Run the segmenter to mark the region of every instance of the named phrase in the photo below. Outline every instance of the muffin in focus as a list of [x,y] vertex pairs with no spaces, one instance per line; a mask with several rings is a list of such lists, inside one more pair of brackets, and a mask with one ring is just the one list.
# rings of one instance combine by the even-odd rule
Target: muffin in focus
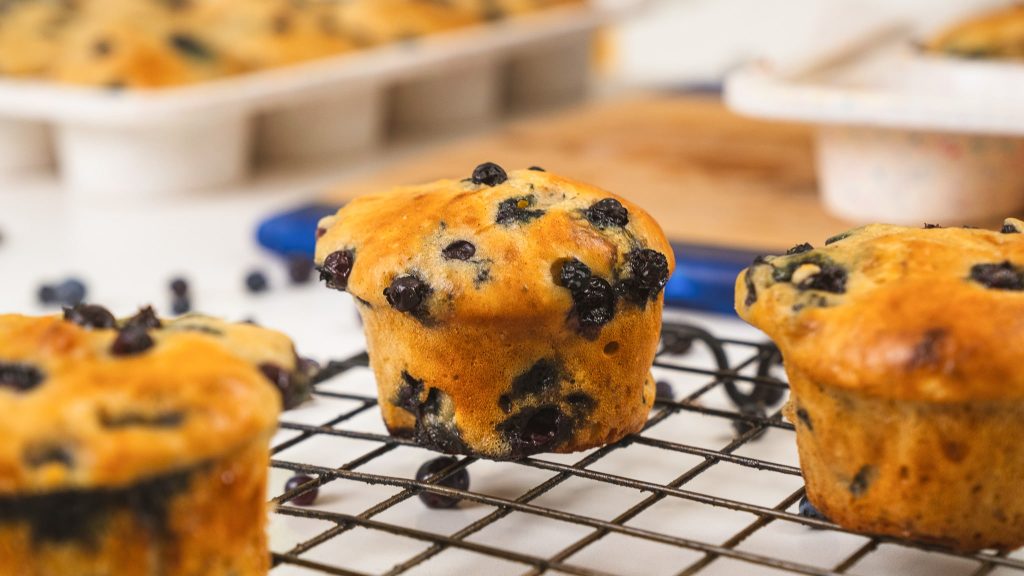
[[328,287],[351,292],[364,320],[371,366],[376,376],[384,420],[392,434],[416,438],[424,446],[444,452],[475,454],[497,459],[514,459],[540,452],[571,452],[610,443],[642,428],[653,402],[655,383],[649,374],[661,329],[662,290],[674,265],[671,249],[655,221],[634,204],[594,187],[536,169],[510,172],[490,163],[480,166],[465,180],[446,180],[358,198],[319,225],[316,260]]

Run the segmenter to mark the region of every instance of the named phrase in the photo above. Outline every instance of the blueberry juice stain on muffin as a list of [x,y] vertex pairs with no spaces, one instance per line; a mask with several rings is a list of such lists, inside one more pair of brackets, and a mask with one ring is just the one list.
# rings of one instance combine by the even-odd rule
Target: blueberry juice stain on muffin
[[[661,296],[673,266],[667,242],[651,218],[633,205],[598,189],[536,169],[509,172],[495,163],[483,163],[464,180],[447,180],[361,197],[318,224],[316,265],[327,287],[353,295],[366,327],[371,365],[377,378],[384,420],[391,431],[442,452],[476,454],[496,458],[519,458],[540,452],[580,450],[616,439],[642,425],[655,393],[649,371],[660,327]],[[626,403],[609,398],[628,394]],[[597,364],[581,359],[593,354]]]

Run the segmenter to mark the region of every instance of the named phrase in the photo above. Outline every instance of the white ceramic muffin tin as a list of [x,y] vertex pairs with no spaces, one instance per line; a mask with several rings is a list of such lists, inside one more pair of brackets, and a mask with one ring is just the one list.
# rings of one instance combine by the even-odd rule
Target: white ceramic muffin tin
[[881,30],[835,52],[821,54],[817,61],[788,71],[764,65],[750,65],[729,76],[725,92],[730,106],[741,113],[770,118],[818,124],[817,155],[819,181],[826,206],[836,215],[858,222],[879,221],[919,225],[923,222],[953,224],[1020,214],[1024,197],[1024,63],[971,60],[922,54],[908,29],[898,27]]
[[334,163],[362,157],[386,147],[395,137],[446,134],[493,121],[504,113],[539,109],[580,99],[588,92],[591,48],[598,27],[644,0],[595,0],[581,6],[567,6],[346,55],[191,86],[154,91],[119,91],[0,78],[0,175],[56,165],[67,188],[77,193],[116,195],[157,195],[228,185],[247,177],[256,161],[304,163],[328,160]]

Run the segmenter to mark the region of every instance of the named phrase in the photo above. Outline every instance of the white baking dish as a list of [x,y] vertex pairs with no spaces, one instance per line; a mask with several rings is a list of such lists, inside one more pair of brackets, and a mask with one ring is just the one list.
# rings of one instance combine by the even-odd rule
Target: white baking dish
[[583,5],[556,8],[512,19],[341,56],[197,85],[156,91],[115,91],[0,78],[0,175],[50,164],[50,131],[55,135],[57,164],[67,188],[87,194],[162,194],[219,186],[242,179],[251,171],[253,158],[275,162],[343,161],[362,157],[386,144],[390,135],[412,133],[418,136],[448,133],[494,120],[506,111],[532,109],[585,95],[588,81],[588,48],[596,28],[644,0],[600,0]]
[[856,221],[882,221],[911,224],[934,223],[962,223],[1015,214],[1024,203],[1024,64],[959,59],[921,54],[908,29],[896,27],[881,31],[796,70],[782,71],[763,64],[747,66],[728,77],[725,96],[732,109],[753,116],[818,124],[818,171],[824,202],[835,215]]

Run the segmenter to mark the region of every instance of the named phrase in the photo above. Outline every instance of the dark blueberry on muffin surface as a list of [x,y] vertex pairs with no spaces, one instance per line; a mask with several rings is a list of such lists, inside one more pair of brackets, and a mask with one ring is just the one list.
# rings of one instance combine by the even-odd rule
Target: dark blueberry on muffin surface
[[572,291],[581,290],[585,283],[592,275],[590,268],[575,258],[561,261],[556,278],[556,283]]
[[627,256],[627,261],[631,276],[618,284],[617,289],[623,297],[637,304],[644,304],[649,300],[655,299],[667,283],[669,275],[667,258],[659,252],[649,249],[631,251]]
[[147,306],[139,310],[136,314],[126,321],[125,326],[137,326],[146,329],[158,329],[163,326],[152,306]]
[[821,267],[819,272],[801,281],[797,286],[799,290],[816,290],[839,294],[845,293],[846,289],[847,275],[846,270],[840,266],[828,263],[824,263]]
[[476,252],[476,247],[470,242],[463,240],[457,240],[446,246],[442,251],[444,258],[451,260],[468,260],[474,256]]
[[573,292],[574,310],[580,325],[584,327],[599,327],[611,321],[615,314],[615,307],[616,301],[615,292],[611,285],[604,279],[592,276],[585,281],[580,289]]
[[127,356],[139,354],[153,347],[155,343],[143,326],[127,326],[118,332],[117,336],[111,345],[110,350],[111,354],[118,356]]
[[101,329],[112,328],[116,325],[116,321],[112,313],[102,306],[85,304],[79,304],[72,307],[64,309],[64,319],[83,327],[88,328],[97,328]]
[[1024,290],[1024,270],[1007,261],[997,264],[978,264],[972,267],[970,275],[971,279],[991,289],[1017,291]]
[[500,185],[508,180],[508,176],[504,169],[495,163],[487,162],[476,167],[473,172],[471,180],[474,184],[490,186],[491,187]]
[[613,198],[608,198],[599,201],[588,208],[585,212],[587,219],[595,226],[599,228],[618,227],[622,227],[627,225],[629,220],[628,210],[617,200]]
[[389,287],[384,290],[384,294],[389,304],[396,310],[400,312],[413,312],[420,309],[430,291],[429,286],[417,277],[410,275],[396,277]]
[[525,223],[538,218],[544,215],[544,210],[530,208],[536,204],[536,198],[532,195],[510,198],[499,203],[498,210],[495,219],[496,223],[508,226],[517,223]]
[[323,266],[320,269],[320,279],[325,282],[328,288],[339,290],[346,290],[348,285],[349,279],[354,263],[354,254],[352,250],[341,250],[329,254],[324,260]]
[[813,250],[813,246],[808,243],[802,243],[787,250],[786,255],[792,255],[804,253]]
[[8,363],[0,362],[0,389],[6,389],[13,390],[17,392],[25,392],[34,388],[40,384],[44,378],[43,374],[37,367],[19,363]]

